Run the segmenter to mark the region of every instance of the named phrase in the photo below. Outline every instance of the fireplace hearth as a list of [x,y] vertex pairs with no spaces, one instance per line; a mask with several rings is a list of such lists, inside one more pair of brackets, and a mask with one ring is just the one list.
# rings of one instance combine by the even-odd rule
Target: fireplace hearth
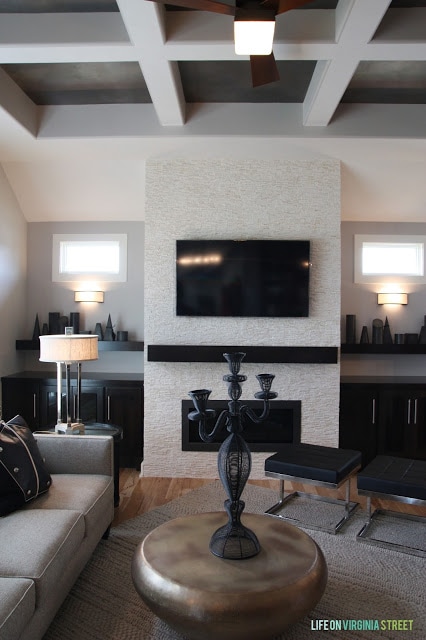
[[[279,450],[280,445],[290,443],[300,443],[301,435],[301,401],[291,401],[271,400],[269,418],[259,425],[254,424],[248,419],[244,425],[243,437],[252,452],[274,452]],[[221,444],[229,434],[227,430],[221,431],[217,436],[217,441],[210,443],[203,442],[198,433],[198,424],[188,419],[188,415],[194,408],[193,402],[189,400],[182,400],[182,451],[218,451]],[[214,409],[217,417],[222,410],[227,409],[229,399],[222,400],[209,400],[209,408]],[[244,404],[249,406],[256,412],[259,408],[259,401],[253,400],[244,400]]]

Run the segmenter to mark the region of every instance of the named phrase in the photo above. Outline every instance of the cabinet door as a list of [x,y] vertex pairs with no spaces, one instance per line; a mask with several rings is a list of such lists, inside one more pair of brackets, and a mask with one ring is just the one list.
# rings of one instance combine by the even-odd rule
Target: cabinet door
[[123,428],[123,439],[120,443],[120,467],[130,467],[139,468],[143,458],[143,388],[132,386],[109,386],[105,388],[106,404],[106,423],[115,424]]
[[[80,417],[83,422],[103,422],[103,385],[98,387],[91,385],[86,386],[82,383],[81,392]],[[40,409],[43,428],[51,428],[57,423],[57,385],[42,385],[40,395]],[[70,413],[72,422],[77,420],[77,391],[74,380],[71,389],[71,394]],[[61,409],[62,421],[66,422],[67,417],[66,396],[65,388],[63,383],[61,398]]]
[[404,457],[411,457],[417,459],[426,459],[426,390],[419,387],[404,387],[406,386],[382,391],[380,397],[381,415],[380,413],[379,447],[380,453]]
[[72,411],[73,419],[76,420],[79,416],[83,423],[96,422],[104,422],[104,413],[103,409],[104,401],[104,389],[103,385],[99,386],[89,385],[85,385],[83,380],[81,388],[80,407],[80,416],[77,415],[77,388],[73,386],[72,393]]
[[340,448],[351,449],[361,451],[362,455],[362,466],[368,464],[377,454],[377,429],[379,408],[377,386],[342,384],[340,388],[339,444]]
[[10,379],[4,378],[2,381],[2,416],[5,421],[9,420],[19,414],[23,417],[32,431],[38,429],[40,425],[40,405],[39,386],[38,382],[27,380]]

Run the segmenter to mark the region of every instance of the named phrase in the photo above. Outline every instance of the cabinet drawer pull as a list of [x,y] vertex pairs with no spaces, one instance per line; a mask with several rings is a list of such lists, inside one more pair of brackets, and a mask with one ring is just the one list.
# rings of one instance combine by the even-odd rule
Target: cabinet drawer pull
[[374,425],[376,422],[376,401],[374,397],[372,400],[372,424]]
[[414,401],[414,423],[416,426],[417,422],[417,397]]
[[33,393],[33,418],[36,418],[37,416],[37,410],[36,412],[37,407],[36,402],[37,394],[35,393]]
[[408,401],[407,408],[408,406],[407,415],[407,424],[410,425],[411,423],[411,399],[408,399]]
[[110,421],[110,395],[108,395],[107,398],[107,421]]

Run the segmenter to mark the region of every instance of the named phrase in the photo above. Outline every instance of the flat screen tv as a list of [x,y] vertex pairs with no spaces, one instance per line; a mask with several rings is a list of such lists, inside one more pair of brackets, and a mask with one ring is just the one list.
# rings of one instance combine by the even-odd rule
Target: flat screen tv
[[176,240],[177,316],[276,317],[307,317],[309,313],[309,288],[310,242],[306,240]]

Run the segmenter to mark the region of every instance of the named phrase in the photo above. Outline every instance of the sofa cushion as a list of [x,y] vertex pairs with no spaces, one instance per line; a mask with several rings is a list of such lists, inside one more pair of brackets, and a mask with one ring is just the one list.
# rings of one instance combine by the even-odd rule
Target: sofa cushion
[[61,577],[64,570],[78,553],[85,533],[84,517],[79,512],[68,510],[34,510],[18,510],[0,520],[0,533],[4,548],[8,551],[0,554],[0,576],[6,577],[27,578],[34,580],[36,588],[36,605],[42,600],[49,597],[49,593],[55,590],[61,582]]
[[35,609],[35,586],[33,580],[22,578],[8,578],[0,577],[0,638],[4,639],[18,637],[31,619]]
[[7,423],[0,421],[0,517],[10,513],[49,489],[51,482],[51,478],[47,470],[35,440],[30,430],[21,416],[17,416]]
[[52,474],[52,486],[49,492],[42,496],[37,500],[26,505],[25,510],[52,509],[64,509],[81,512],[85,519],[85,536],[100,535],[104,532],[93,529],[100,523],[104,523],[106,513],[110,512],[110,522],[114,515],[114,508],[111,488],[113,481],[111,476],[96,475]]

